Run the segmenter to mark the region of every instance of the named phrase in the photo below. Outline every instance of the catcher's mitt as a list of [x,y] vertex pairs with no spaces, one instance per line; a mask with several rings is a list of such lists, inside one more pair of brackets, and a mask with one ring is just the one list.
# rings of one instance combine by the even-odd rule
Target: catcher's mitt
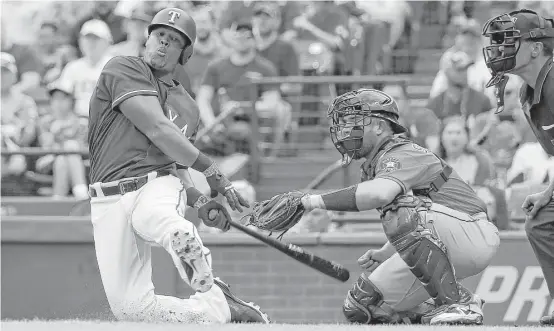
[[248,223],[260,229],[272,232],[281,232],[280,238],[287,231],[299,222],[305,210],[301,201],[301,198],[306,194],[298,191],[294,191],[277,195],[270,199],[255,203],[253,210],[249,215],[249,221]]

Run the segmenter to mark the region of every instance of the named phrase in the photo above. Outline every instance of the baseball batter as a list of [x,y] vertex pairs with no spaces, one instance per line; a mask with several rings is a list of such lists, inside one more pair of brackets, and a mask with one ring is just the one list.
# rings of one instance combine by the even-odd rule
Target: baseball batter
[[364,159],[361,184],[319,195],[306,195],[301,200],[307,212],[316,208],[337,211],[359,211],[377,209],[381,212],[381,219],[388,241],[380,250],[370,250],[359,259],[360,265],[367,270],[359,278],[347,295],[343,308],[346,318],[353,323],[382,323],[421,322],[427,324],[481,324],[483,320],[482,300],[461,285],[458,281],[481,272],[489,264],[499,245],[498,229],[488,220],[485,205],[451,167],[434,154],[414,143],[398,136],[407,130],[399,123],[397,103],[387,94],[372,89],[360,89],[340,95],[330,105],[328,115],[332,119],[331,136],[346,165],[353,159]]
[[[203,245],[195,226],[184,218],[185,204],[194,207],[206,225],[227,230],[229,214],[222,205],[201,194],[191,182],[188,167],[203,173],[212,190],[225,196],[231,208],[242,211],[242,206],[249,206],[210,158],[198,151],[192,144],[199,124],[199,113],[195,102],[173,76],[176,66],[185,63],[192,54],[196,33],[195,23],[187,13],[177,8],[168,8],[157,13],[148,28],[148,37],[143,58],[127,56],[114,57],[104,67],[90,102],[89,140],[91,163],[90,178],[91,213],[98,265],[108,301],[115,317],[121,320],[186,322],[191,323],[258,322],[269,323],[267,316],[254,303],[246,303],[231,293],[227,284],[212,276],[210,253]],[[156,295],[152,281],[151,245],[161,246],[170,254],[180,275],[197,293],[188,299]]]
[[[520,91],[520,99],[525,116],[533,132],[545,151],[550,155],[554,156],[554,75],[553,69],[554,31],[554,19],[545,19],[534,11],[524,9],[492,17],[484,26],[483,35],[489,38],[491,44],[484,48],[485,61],[493,76],[486,87],[495,86],[499,107],[498,111],[502,111],[504,103],[504,92],[508,79],[507,73],[519,76],[524,81]],[[527,196],[522,206],[527,215],[525,226],[528,238],[542,269],[551,297],[554,298],[554,245],[552,239],[554,235],[554,178],[544,191]],[[544,317],[539,321],[545,325],[554,325],[554,312],[550,315]]]

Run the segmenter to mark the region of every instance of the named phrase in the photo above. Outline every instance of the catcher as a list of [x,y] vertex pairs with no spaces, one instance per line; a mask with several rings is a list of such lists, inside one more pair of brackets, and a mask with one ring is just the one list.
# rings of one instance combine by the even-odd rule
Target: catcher
[[349,322],[366,324],[385,323],[420,322],[426,324],[483,324],[483,301],[460,284],[459,280],[477,274],[486,268],[496,252],[500,242],[497,228],[488,220],[485,204],[448,164],[434,154],[416,144],[398,136],[407,130],[399,123],[397,103],[388,95],[377,90],[363,88],[343,94],[335,99],[329,107],[328,116],[332,119],[331,138],[343,158],[343,166],[349,165],[353,159],[365,159],[362,168],[362,183],[323,194],[286,193],[255,205],[250,221],[254,225],[269,231],[286,231],[298,221],[303,213],[317,208],[326,210],[351,212],[378,209],[388,242],[381,249],[368,251],[357,261],[365,270],[347,294],[342,310]]

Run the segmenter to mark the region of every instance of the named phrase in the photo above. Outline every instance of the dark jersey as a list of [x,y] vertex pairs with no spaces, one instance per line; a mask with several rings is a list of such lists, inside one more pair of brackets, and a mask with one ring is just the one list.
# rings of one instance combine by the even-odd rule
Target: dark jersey
[[175,81],[165,82],[155,76],[152,70],[141,58],[128,56],[119,56],[109,61],[103,69],[90,102],[89,134],[88,138],[91,164],[90,176],[92,182],[105,182],[144,175],[151,171],[176,169],[175,163],[159,149],[122,114],[119,107],[123,101],[134,96],[140,95],[157,97],[166,116],[175,123],[188,138],[194,141],[199,122],[199,112],[195,102],[180,84]]
[[272,62],[278,72],[278,76],[296,76],[300,75],[298,55],[297,55],[293,45],[285,40],[277,39],[269,46],[265,49],[258,52],[266,59]]
[[[419,145],[409,142],[399,144],[400,140],[394,140],[390,143],[386,144],[381,150],[371,161],[365,162],[362,166],[362,174],[370,174],[362,176],[362,180],[377,178],[385,178],[397,182],[402,189],[402,193],[406,194],[412,190],[429,188],[431,183],[443,172],[443,164],[437,156]],[[479,198],[474,190],[453,170],[447,182],[436,192],[428,194],[432,201],[452,209],[472,215],[481,212],[487,212],[485,203]]]
[[[238,101],[251,101],[249,85],[243,83],[247,82],[248,77],[256,78],[277,76],[277,70],[273,64],[268,60],[260,56],[256,56],[251,62],[243,66],[234,65],[228,57],[217,59],[209,64],[203,77],[201,85],[211,86],[216,92],[221,88],[225,88],[231,100]],[[266,91],[278,89],[280,86],[270,85],[265,85],[260,87],[259,96]]]
[[543,148],[549,155],[554,156],[554,75],[551,70],[554,65],[552,57],[550,58],[540,71],[534,89],[524,83],[520,92],[520,99],[525,116],[531,127],[535,136]]

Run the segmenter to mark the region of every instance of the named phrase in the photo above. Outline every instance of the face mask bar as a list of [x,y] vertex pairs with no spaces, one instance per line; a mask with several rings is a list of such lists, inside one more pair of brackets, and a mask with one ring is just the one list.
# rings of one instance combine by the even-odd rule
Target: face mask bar
[[384,107],[390,106],[393,100],[385,94],[379,91],[371,91],[374,93],[381,93],[384,97],[382,101],[378,102],[370,103],[364,100],[363,93],[371,90],[360,89],[360,90],[349,92],[337,98],[334,102],[330,104],[327,112],[328,116],[331,120],[330,132],[332,141],[337,150],[341,153],[343,166],[347,166],[351,163],[352,159],[358,157],[363,145],[363,139],[365,131],[365,126],[371,125],[371,117],[376,116],[378,112],[382,112]]
[[516,29],[510,13],[501,15],[491,19],[484,25],[483,31],[483,35],[490,38],[490,45],[483,48],[483,54],[486,64],[490,71],[493,77],[486,85],[488,87],[496,85],[501,81],[503,76],[515,68],[516,64],[515,58],[520,46],[519,40],[521,37],[520,31]]
[[341,153],[343,166],[346,166],[350,164],[353,158],[357,157],[362,147],[364,132],[364,127],[371,124],[371,120],[367,121],[370,116],[359,111],[353,111],[351,112],[334,112],[332,116],[332,123],[330,130],[331,139],[337,150]]

